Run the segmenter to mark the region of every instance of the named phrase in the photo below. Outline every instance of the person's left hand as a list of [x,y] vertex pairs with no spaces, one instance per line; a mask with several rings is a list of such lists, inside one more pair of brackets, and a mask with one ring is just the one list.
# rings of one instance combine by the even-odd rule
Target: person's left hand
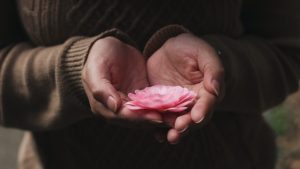
[[184,131],[194,124],[198,124],[211,116],[214,107],[217,101],[224,92],[224,70],[220,60],[215,50],[205,41],[191,34],[186,33],[177,36],[166,41],[163,46],[154,53],[147,61],[147,68],[149,81],[151,85],[161,84],[162,85],[170,85],[174,86],[178,85],[189,89],[197,93],[197,98],[195,103],[189,112],[177,115],[165,115],[164,120],[170,124],[171,128],[167,134],[167,140],[171,143],[177,143],[181,137]]

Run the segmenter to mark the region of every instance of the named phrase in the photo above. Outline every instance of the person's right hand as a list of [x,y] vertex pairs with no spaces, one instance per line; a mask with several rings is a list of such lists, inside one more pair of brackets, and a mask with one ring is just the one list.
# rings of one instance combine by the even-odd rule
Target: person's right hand
[[137,121],[148,122],[154,122],[158,123],[162,122],[162,118],[160,114],[156,112],[134,112],[123,106],[123,104],[127,99],[127,94],[137,89],[141,89],[149,85],[146,72],[145,59],[139,51],[133,47],[124,43],[113,37],[106,37],[95,42],[90,51],[82,73],[83,85],[89,101],[92,112],[95,114],[110,120],[132,121],[137,122]]
[[164,120],[172,127],[167,133],[167,140],[171,143],[177,143],[189,128],[194,129],[203,125],[203,121],[209,120],[212,116],[213,111],[218,101],[222,100],[224,93],[225,86],[224,77],[224,67],[215,49],[206,41],[194,35],[187,33],[185,33],[169,39],[148,59],[147,64],[148,79],[151,85],[162,85],[179,86],[187,88],[195,92],[197,95],[194,105],[191,105],[190,111],[179,114],[164,114]]

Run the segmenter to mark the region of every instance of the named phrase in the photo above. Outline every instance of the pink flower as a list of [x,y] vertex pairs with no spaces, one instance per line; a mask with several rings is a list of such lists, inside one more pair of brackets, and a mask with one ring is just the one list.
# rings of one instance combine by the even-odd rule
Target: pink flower
[[128,97],[132,100],[125,103],[125,106],[131,110],[155,110],[161,112],[182,112],[187,109],[189,105],[191,105],[194,101],[196,97],[196,93],[185,88],[178,86],[171,86],[155,85],[155,86],[145,88],[145,89],[141,90],[137,90],[136,89],[135,94],[131,93],[128,94]]

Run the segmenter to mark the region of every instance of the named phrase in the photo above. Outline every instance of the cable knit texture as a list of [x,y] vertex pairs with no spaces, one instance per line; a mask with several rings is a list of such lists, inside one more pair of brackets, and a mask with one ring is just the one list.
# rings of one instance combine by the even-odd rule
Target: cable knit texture
[[[21,169],[97,169],[101,168],[136,169],[194,169],[198,168],[209,169],[270,169],[274,167],[276,150],[273,133],[262,118],[261,112],[278,104],[291,93],[297,90],[299,77],[300,19],[299,7],[300,1],[294,0],[167,0],[162,1],[154,0],[25,0],[3,0],[0,3],[0,22],[4,24],[0,28],[0,121],[2,125],[30,130],[23,141],[19,161]],[[102,119],[92,117],[81,81],[81,70],[91,47],[96,40],[108,36],[114,36],[127,43],[137,47],[149,58],[167,39],[188,31],[204,39],[223,54],[220,57],[224,65],[226,73],[226,95],[223,102],[219,104],[211,122],[201,128],[190,132],[177,146],[166,143],[158,143],[153,137],[154,132],[150,130],[127,128],[114,125]],[[8,20],[10,16],[15,19]]]

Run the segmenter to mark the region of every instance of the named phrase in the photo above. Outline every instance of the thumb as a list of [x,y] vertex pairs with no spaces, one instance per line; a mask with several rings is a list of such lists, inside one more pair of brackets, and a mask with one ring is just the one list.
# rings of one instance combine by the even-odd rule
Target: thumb
[[121,107],[122,102],[121,97],[118,92],[112,84],[110,78],[111,80],[111,74],[110,69],[106,66],[108,65],[101,64],[97,65],[91,64],[90,66],[86,66],[85,75],[84,73],[85,77],[84,80],[88,87],[91,93],[95,100],[99,101],[112,111],[115,112]]
[[216,96],[220,96],[223,92],[222,89],[224,82],[224,69],[222,64],[216,53],[213,49],[209,48],[207,49],[211,49],[204,53],[203,52],[203,56],[198,57],[198,64],[200,68],[200,69],[203,73],[204,77],[203,79],[204,87],[208,92]]
[[117,112],[117,110],[121,107],[122,101],[120,96],[117,91],[114,87],[109,81],[105,79],[101,79],[98,83],[97,88],[94,88],[94,90],[92,90],[93,97],[98,101],[102,103],[113,112]]
[[207,65],[204,70],[204,81],[203,79],[204,84],[204,88],[210,93],[218,97],[219,96],[221,95],[222,91],[221,92],[224,79],[224,72],[223,68],[218,66],[219,65]]

